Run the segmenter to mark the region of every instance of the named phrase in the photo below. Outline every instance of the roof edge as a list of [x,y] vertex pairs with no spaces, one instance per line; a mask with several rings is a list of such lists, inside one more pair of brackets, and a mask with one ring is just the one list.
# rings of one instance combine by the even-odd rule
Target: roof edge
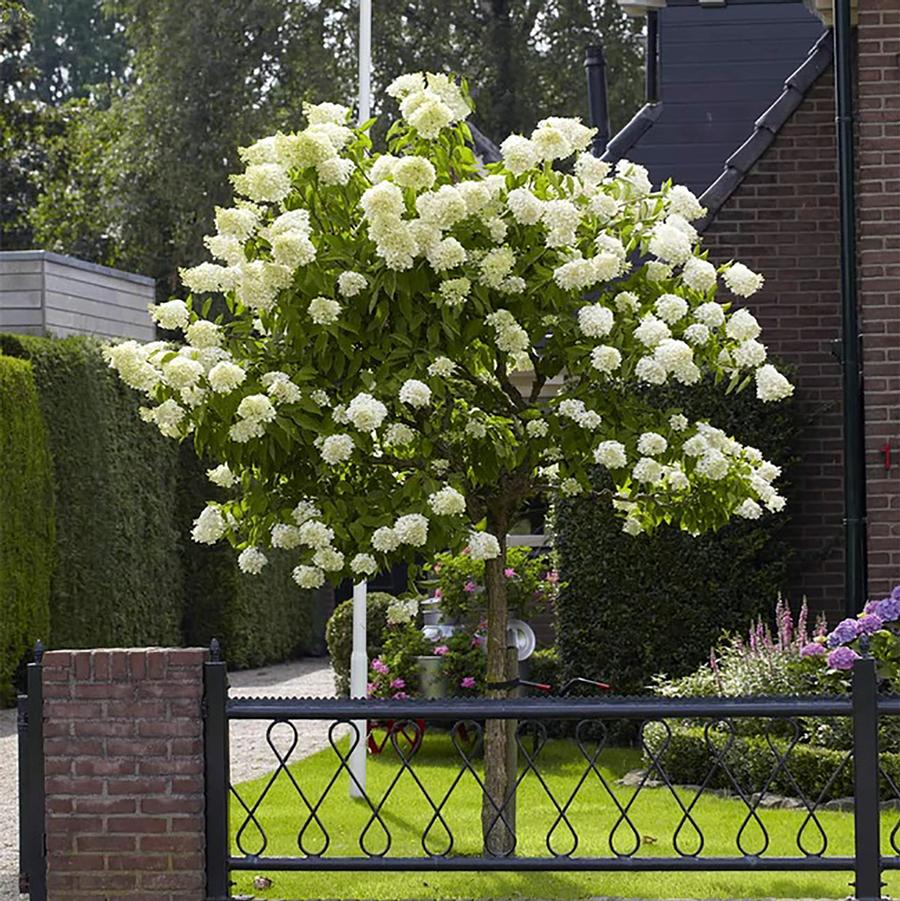
[[615,163],[622,159],[658,119],[662,112],[663,104],[659,102],[645,104],[621,130],[609,140],[605,151],[599,159],[611,163]]
[[732,153],[725,162],[725,169],[712,184],[708,186],[698,200],[707,210],[707,214],[697,227],[702,232],[711,224],[716,215],[772,144],[782,128],[788,122],[819,78],[831,65],[833,56],[832,33],[830,29],[823,33],[809,51],[806,59],[785,81],[783,91],[754,124],[754,129],[745,142]]

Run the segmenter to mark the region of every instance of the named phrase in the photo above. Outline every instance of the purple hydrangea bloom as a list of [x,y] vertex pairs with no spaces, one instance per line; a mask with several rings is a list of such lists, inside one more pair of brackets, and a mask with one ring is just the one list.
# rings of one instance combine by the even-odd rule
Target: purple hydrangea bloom
[[467,593],[475,593],[478,587],[476,582],[472,580],[468,580],[463,586],[463,590]]
[[819,656],[826,653],[826,648],[821,644],[817,642],[810,642],[803,647],[800,651],[801,658]]
[[875,606],[874,613],[881,619],[883,623],[892,622],[900,618],[900,595],[894,598],[893,593],[891,597],[878,601]]
[[376,673],[383,674],[387,674],[389,671],[389,667],[378,658],[372,659],[371,667]]
[[460,681],[460,687],[464,689],[471,689],[475,687],[476,683],[474,677],[470,676],[465,676]]
[[443,656],[449,653],[450,650],[448,646],[444,645],[440,645],[433,648],[435,656]]
[[860,632],[858,620],[849,618],[841,621],[827,637],[826,643],[829,648],[835,648],[841,645],[844,645],[857,638]]
[[853,649],[846,647],[839,647],[829,653],[827,659],[827,663],[830,668],[836,670],[850,670],[853,668],[855,661],[859,659],[859,655]]
[[882,628],[883,622],[877,614],[873,613],[868,613],[859,617],[858,622],[859,634],[869,635],[873,634]]
[[392,680],[390,684],[390,688],[397,690],[406,689],[406,684],[404,679],[399,677]]
[[890,599],[900,601],[900,585],[896,585],[892,590],[890,595]]

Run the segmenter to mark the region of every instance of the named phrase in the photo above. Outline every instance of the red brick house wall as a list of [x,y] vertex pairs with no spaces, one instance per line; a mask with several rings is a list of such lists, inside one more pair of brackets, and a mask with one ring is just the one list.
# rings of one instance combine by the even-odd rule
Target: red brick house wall
[[[858,133],[859,285],[865,385],[868,495],[869,595],[879,597],[900,581],[900,6],[896,0],[859,0],[858,48],[859,54],[858,91]],[[889,441],[893,449],[893,467],[886,471],[882,449]]]
[[720,210],[704,234],[711,259],[719,263],[734,257],[766,275],[766,285],[748,304],[761,323],[770,354],[793,366],[799,409],[806,422],[797,449],[798,457],[789,498],[791,522],[788,537],[798,552],[791,567],[789,595],[794,602],[806,595],[814,609],[825,610],[831,618],[842,613],[843,581],[841,371],[831,343],[840,336],[839,243],[833,79],[829,71],[820,78],[761,159]]

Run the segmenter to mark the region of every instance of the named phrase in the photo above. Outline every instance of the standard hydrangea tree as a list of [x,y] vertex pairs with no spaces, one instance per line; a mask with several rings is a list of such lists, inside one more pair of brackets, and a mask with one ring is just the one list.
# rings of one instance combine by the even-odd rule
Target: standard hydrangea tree
[[[679,410],[656,408],[636,386],[697,383],[706,372],[731,391],[753,382],[762,401],[784,399],[793,387],[767,360],[755,317],[729,305],[758,291],[763,278],[734,261],[717,268],[705,258],[692,222],[705,213],[687,188],[667,185],[654,190],[643,167],[622,161],[613,169],[586,152],[593,132],[574,119],[545,118],[530,137],[512,135],[502,143],[503,162],[481,167],[471,152],[466,91],[444,75],[404,75],[388,87],[403,115],[388,131],[388,153],[373,153],[366,127],[351,128],[348,108],[328,103],[307,107],[307,128],[266,138],[241,151],[246,171],[233,176],[236,205],[216,212],[217,233],[205,240],[215,260],[181,272],[191,296],[151,308],[161,327],[183,331],[186,344],[126,342],[107,348],[108,359],[124,380],[152,399],[143,415],[170,438],[191,438],[200,452],[218,461],[209,480],[233,490],[233,501],[208,506],[196,519],[192,537],[205,544],[227,539],[240,549],[241,569],[256,574],[266,565],[265,547],[289,548],[298,554],[294,578],[304,588],[371,575],[395,562],[465,545],[486,564],[489,682],[506,679],[505,535],[526,500],[551,489],[570,495],[595,491],[592,469],[606,468],[614,486],[608,497],[631,535],[671,522],[695,534],[721,525],[734,515],[755,518],[784,506],[772,483],[779,469],[708,423],[688,421]],[[506,778],[501,723],[487,727],[488,792],[501,799]],[[211,295],[223,295],[229,314],[217,322],[207,319]]]

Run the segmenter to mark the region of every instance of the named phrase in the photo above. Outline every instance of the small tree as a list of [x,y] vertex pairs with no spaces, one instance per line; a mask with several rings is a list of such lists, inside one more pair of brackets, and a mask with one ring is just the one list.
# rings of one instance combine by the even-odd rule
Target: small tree
[[[226,538],[241,549],[240,568],[255,574],[266,564],[264,546],[297,549],[295,580],[304,588],[373,574],[393,562],[467,544],[473,557],[484,560],[488,613],[487,680],[507,680],[506,533],[525,501],[552,488],[567,496],[594,491],[593,467],[608,469],[613,488],[602,492],[622,516],[624,531],[636,535],[666,521],[697,535],[737,515],[754,518],[784,506],[772,483],[779,469],[708,423],[690,423],[678,410],[657,408],[637,386],[697,382],[708,370],[730,391],[754,381],[763,401],[779,400],[794,389],[770,364],[753,315],[714,300],[719,280],[740,298],[755,293],[763,279],[738,262],[717,269],[706,260],[691,222],[705,212],[684,187],[652,188],[643,167],[622,161],[614,169],[585,152],[593,132],[574,119],[544,119],[530,137],[512,135],[502,143],[503,162],[482,168],[470,150],[468,94],[445,75],[400,76],[387,91],[400,101],[402,117],[388,129],[388,154],[373,154],[367,127],[350,128],[347,108],[328,103],[306,108],[309,125],[300,132],[270,136],[241,151],[247,170],[231,178],[240,200],[216,214],[218,232],[205,242],[220,263],[204,263],[181,273],[193,296],[151,308],[162,328],[183,330],[188,344],[124,342],[107,350],[112,367],[155,402],[143,415],[171,438],[191,437],[200,453],[222,462],[208,473],[212,483],[235,488],[233,501],[207,506],[194,523],[193,539],[207,544]],[[507,789],[506,728],[502,722],[487,723],[483,826],[489,851],[510,853],[512,836],[494,821]],[[230,315],[209,321],[210,296],[222,293]],[[561,374],[565,383],[554,393],[547,383]]]

